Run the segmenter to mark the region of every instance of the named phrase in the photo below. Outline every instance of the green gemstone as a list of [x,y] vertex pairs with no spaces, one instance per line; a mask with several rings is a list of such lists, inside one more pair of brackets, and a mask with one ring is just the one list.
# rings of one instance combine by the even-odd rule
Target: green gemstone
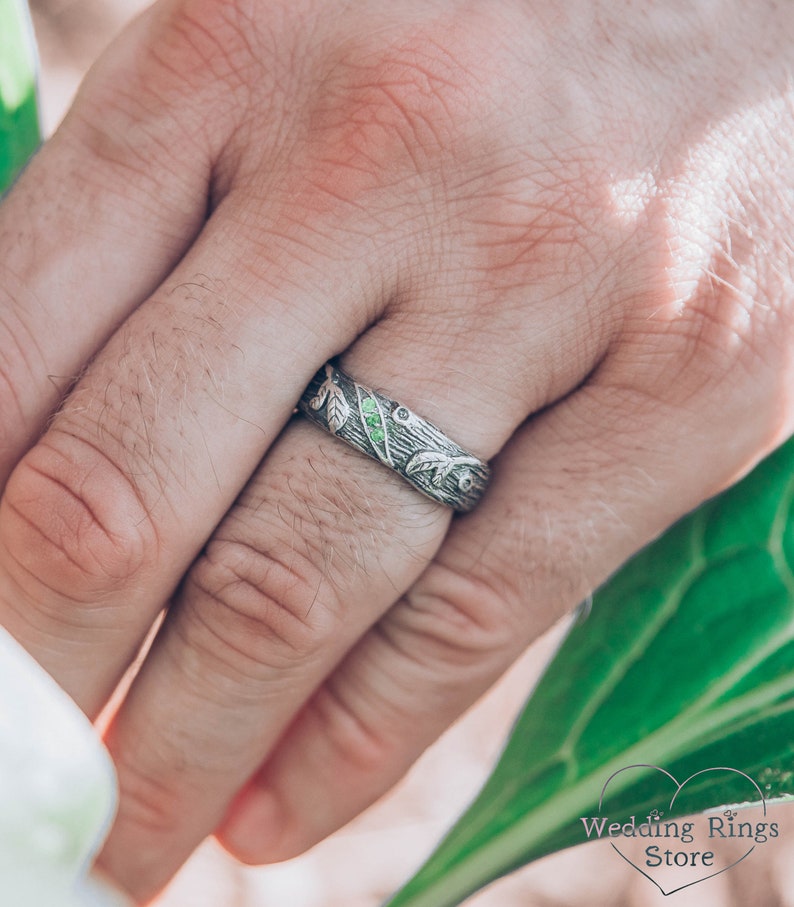
[[372,430],[369,436],[372,441],[377,443],[382,442],[385,438],[385,433],[381,428],[377,428]]
[[377,411],[377,406],[376,402],[373,398],[369,397],[362,400],[362,410],[366,413],[372,413]]
[[380,418],[378,414],[368,415],[365,420],[367,425],[374,428],[380,426]]

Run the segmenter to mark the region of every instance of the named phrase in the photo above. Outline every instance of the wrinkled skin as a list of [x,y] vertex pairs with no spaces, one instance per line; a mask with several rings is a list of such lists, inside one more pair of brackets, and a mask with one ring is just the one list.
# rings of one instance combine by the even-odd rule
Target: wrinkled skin
[[[506,0],[161,0],[125,31],[92,71],[67,119],[0,207],[0,618],[92,717],[99,714],[162,607],[170,606],[161,630],[107,736],[121,776],[121,808],[100,865],[141,902],[149,900],[209,832],[246,862],[282,860],[310,846],[376,800],[533,639],[676,518],[740,476],[794,430],[792,272],[794,189],[794,13],[789,3]],[[455,519],[384,468],[291,413],[306,384],[325,360],[338,354],[346,371],[416,410],[494,466],[493,483],[477,511]]]

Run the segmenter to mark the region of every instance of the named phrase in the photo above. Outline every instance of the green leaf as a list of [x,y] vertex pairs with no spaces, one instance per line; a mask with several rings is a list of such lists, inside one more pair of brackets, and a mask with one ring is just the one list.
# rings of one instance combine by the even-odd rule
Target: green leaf
[[[610,775],[632,765],[661,766],[681,782],[697,772],[704,772],[686,785],[686,797],[665,818],[755,799],[744,777],[702,770],[727,765],[760,782],[765,800],[790,798],[794,787],[794,439],[776,451],[739,484],[702,506],[630,561],[595,596],[591,616],[573,627],[525,706],[499,762],[480,794],[418,874],[388,903],[388,907],[452,907],[495,878],[544,855],[586,841],[580,816],[598,816],[601,793]],[[623,821],[669,801],[671,781],[659,772],[645,767],[620,773],[609,783],[609,817]]]
[[40,135],[36,96],[36,56],[27,9],[22,0],[0,0],[0,193],[6,190],[40,142]]

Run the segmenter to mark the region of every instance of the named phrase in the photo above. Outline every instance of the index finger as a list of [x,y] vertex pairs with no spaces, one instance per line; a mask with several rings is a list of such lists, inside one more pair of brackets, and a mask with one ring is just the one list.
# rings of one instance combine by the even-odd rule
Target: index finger
[[167,101],[146,89],[140,74],[149,62],[139,40],[153,14],[147,13],[115,46],[112,54],[89,79],[59,131],[36,155],[0,207],[0,487],[88,359],[100,348],[123,318],[153,291],[180,258],[205,219],[211,171],[210,153],[191,138],[193,107],[185,107],[180,117],[165,117]]

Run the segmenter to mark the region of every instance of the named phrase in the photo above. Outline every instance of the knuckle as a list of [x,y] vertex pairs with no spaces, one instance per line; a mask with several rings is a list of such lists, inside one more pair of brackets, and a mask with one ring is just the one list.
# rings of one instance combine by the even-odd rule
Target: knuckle
[[376,772],[394,758],[394,741],[390,739],[383,723],[389,712],[389,699],[370,689],[368,699],[376,703],[377,717],[353,695],[349,695],[344,683],[335,682],[332,677],[319,689],[307,706],[307,713],[311,715],[335,757],[332,763],[339,761],[350,765],[363,774]]
[[319,600],[320,593],[327,588],[319,572],[310,561],[298,555],[294,549],[275,545],[267,550],[240,540],[219,538],[212,541],[190,572],[185,594],[191,604],[192,642],[211,652],[216,660],[228,661],[234,672],[258,673],[276,667],[285,668],[295,663],[315,657],[328,632],[334,608]]
[[772,326],[778,316],[774,308],[766,305],[759,292],[757,250],[737,238],[738,228],[733,228],[718,242],[709,239],[707,247],[695,248],[694,240],[688,255],[671,256],[670,251],[688,242],[683,227],[672,224],[668,212],[654,225],[649,245],[655,252],[643,268],[646,275],[642,291],[624,299],[623,310],[610,347],[594,374],[597,383],[652,404],[665,406],[684,415],[701,411],[718,393],[724,405],[739,401],[735,389],[750,378],[756,386],[771,386],[784,363]]
[[[255,57],[251,41],[254,32],[250,13],[240,0],[184,0],[174,6],[159,40],[147,45],[158,75],[166,80],[166,84],[176,82],[189,95],[191,88],[204,88],[219,82],[218,92],[241,83],[248,64],[252,63]],[[146,77],[145,68],[141,74]]]
[[502,666],[507,657],[516,650],[517,629],[514,611],[510,606],[506,588],[503,583],[491,582],[492,577],[457,571],[436,563],[427,571],[420,586],[410,592],[405,599],[407,607],[403,615],[418,642],[412,655],[430,666],[487,669],[495,657]]
[[20,462],[9,480],[4,496],[2,538],[8,564],[23,589],[29,589],[34,600],[41,600],[41,586],[55,594],[85,605],[98,604],[117,587],[137,574],[157,556],[157,539],[153,524],[128,476],[99,448],[72,435],[51,431],[46,439],[33,448]]
[[679,329],[680,345],[679,358],[687,371],[699,373],[704,381],[721,381],[738,366],[751,366],[759,357],[755,334],[756,324],[753,300],[742,290],[738,276],[730,281],[714,270],[707,269],[694,296],[686,307]]
[[141,753],[137,747],[119,748],[110,745],[118,777],[120,790],[119,808],[117,823],[127,829],[135,829],[156,840],[166,839],[178,832],[184,811],[184,803],[180,802],[176,780],[172,772],[164,774],[163,767],[166,763],[156,763],[157,768],[152,768],[151,753]]
[[[439,25],[415,27],[412,32],[351,39],[337,51],[323,89],[310,109],[310,123],[335,193],[340,193],[340,173],[350,173],[350,182],[341,186],[354,195],[363,190],[394,183],[396,174],[399,178],[433,170],[469,137],[477,118],[472,115],[472,105],[481,94],[471,88],[478,78],[470,41],[454,35],[454,28],[444,35]],[[314,181],[321,181],[323,169]]]
[[[552,526],[547,522],[548,508],[531,517],[537,505],[513,495],[500,522],[487,545],[478,544],[475,550],[462,539],[450,539],[445,558],[436,560],[406,597],[399,621],[412,637],[411,656],[432,671],[441,670],[457,683],[463,669],[475,684],[493,681],[525,647],[585,597],[592,584],[583,567],[588,540],[582,527]],[[559,488],[559,494],[571,494],[569,489]]]
[[[245,116],[252,105],[251,88],[270,81],[252,40],[251,29],[239,0],[184,0],[173,5],[156,30],[131,29],[116,42],[115,53],[104,53],[88,76],[64,125],[64,133],[78,142],[79,152],[88,151],[95,159],[141,176],[151,175],[151,160],[162,161],[168,168],[173,183],[177,160],[180,174],[189,169],[204,174],[210,167],[207,144],[218,150],[234,130],[235,122]],[[268,92],[258,87],[256,101],[261,107],[268,98]],[[206,142],[195,141],[198,133],[208,138]],[[75,178],[83,178],[80,168],[75,168]]]
[[[438,510],[413,501],[416,494],[399,480],[373,493],[368,477],[382,468],[332,440],[309,439],[311,425],[294,424],[295,439],[304,434],[312,447],[298,465],[283,449],[271,452],[268,474],[251,484],[190,571],[180,602],[185,611],[183,632],[190,635],[190,646],[202,649],[222,673],[237,678],[242,670],[254,678],[272,679],[273,668],[288,670],[307,661],[322,659],[330,638],[337,648],[343,639],[352,643],[355,623],[346,619],[365,587],[372,602],[396,595],[392,579],[382,562],[383,546],[410,537],[401,553],[419,572],[426,562],[420,547],[436,537]],[[395,531],[394,513],[401,514],[401,526]]]
[[[682,386],[693,393],[742,373],[752,373],[768,353],[765,306],[760,284],[763,254],[760,233],[753,225],[755,218],[749,211],[731,212],[732,202],[710,207],[693,222],[684,202],[677,196],[684,191],[676,186],[660,201],[653,224],[655,248],[668,250],[658,256],[663,267],[653,293],[649,294],[640,307],[639,339],[655,340],[661,332],[667,355],[663,365],[678,371],[681,382],[672,383],[671,389]],[[673,259],[670,250],[679,250]]]

